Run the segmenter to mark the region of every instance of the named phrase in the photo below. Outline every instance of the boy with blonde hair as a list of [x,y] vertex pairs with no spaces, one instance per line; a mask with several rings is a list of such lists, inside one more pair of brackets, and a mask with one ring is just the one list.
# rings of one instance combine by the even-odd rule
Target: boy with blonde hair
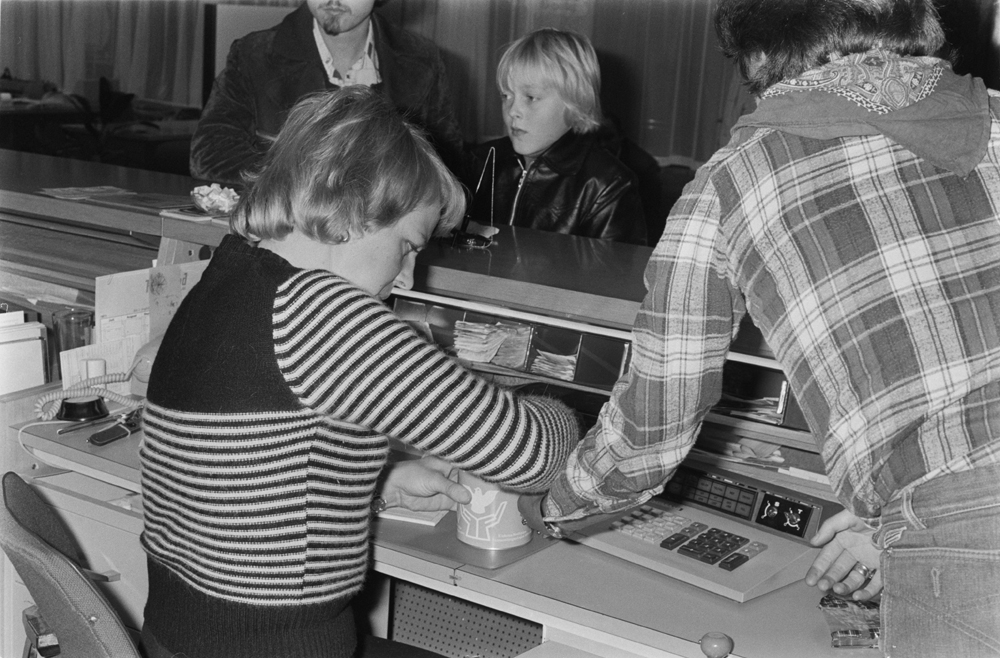
[[[603,121],[599,99],[600,71],[596,53],[586,36],[545,27],[522,37],[509,46],[498,65],[497,83],[502,95],[503,118],[508,136],[482,145],[475,152],[474,165],[466,178],[470,189],[479,191],[473,201],[473,217],[483,224],[493,219],[497,223],[594,238],[646,244],[645,220],[635,175],[605,147],[597,132]],[[492,187],[487,178],[495,175]]]

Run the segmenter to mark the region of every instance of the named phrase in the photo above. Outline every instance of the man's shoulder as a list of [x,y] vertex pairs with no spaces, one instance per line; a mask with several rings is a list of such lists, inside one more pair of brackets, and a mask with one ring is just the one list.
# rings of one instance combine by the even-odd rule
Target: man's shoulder
[[240,50],[242,52],[258,52],[262,49],[269,49],[273,43],[277,32],[277,26],[267,29],[251,32],[233,41],[233,48]]
[[234,41],[232,48],[242,56],[258,58],[267,57],[276,52],[294,58],[298,57],[300,50],[313,44],[311,29],[312,16],[304,4],[297,9],[286,15],[282,21],[270,27],[245,34]]
[[274,46],[279,26],[250,32],[234,40],[231,45],[230,56],[236,56],[241,61],[259,60],[269,57],[274,50]]
[[396,54],[429,59],[436,59],[440,57],[440,51],[438,47],[432,40],[395,25],[379,14],[373,12],[372,17],[376,28],[375,32],[376,46],[384,46]]

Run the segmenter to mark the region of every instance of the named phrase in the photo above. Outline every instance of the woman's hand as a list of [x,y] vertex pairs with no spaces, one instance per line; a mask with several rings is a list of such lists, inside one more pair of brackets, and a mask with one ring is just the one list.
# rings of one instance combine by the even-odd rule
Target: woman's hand
[[839,595],[845,596],[849,594],[855,600],[866,600],[878,594],[882,589],[881,575],[878,571],[880,551],[872,542],[873,530],[867,528],[862,520],[845,509],[824,522],[811,541],[812,545],[823,548],[809,569],[805,578],[806,584],[817,587],[824,592],[830,590]]
[[426,456],[418,460],[404,460],[387,466],[388,471],[380,493],[388,507],[402,507],[415,511],[434,511],[454,509],[457,503],[467,503],[471,501],[471,495],[467,489],[456,482],[457,470],[451,463],[432,456]]

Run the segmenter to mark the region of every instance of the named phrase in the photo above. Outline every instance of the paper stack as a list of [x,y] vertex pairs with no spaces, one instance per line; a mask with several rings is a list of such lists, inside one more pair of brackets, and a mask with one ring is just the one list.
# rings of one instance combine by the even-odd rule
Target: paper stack
[[524,325],[508,325],[498,324],[503,328],[507,335],[492,362],[497,365],[514,369],[523,369],[526,362],[532,334],[531,327]]
[[458,357],[467,361],[484,363],[493,360],[507,336],[507,332],[499,325],[461,321],[457,321],[455,325],[454,338],[454,345]]
[[524,368],[531,337],[531,327],[524,325],[497,323],[493,324],[462,321],[457,321],[455,325],[454,338],[454,346],[458,357],[467,361],[483,363],[490,362],[496,365],[516,369]]
[[572,381],[575,373],[577,360],[576,354],[564,355],[538,350],[536,357],[532,363],[531,368],[531,372],[566,381]]

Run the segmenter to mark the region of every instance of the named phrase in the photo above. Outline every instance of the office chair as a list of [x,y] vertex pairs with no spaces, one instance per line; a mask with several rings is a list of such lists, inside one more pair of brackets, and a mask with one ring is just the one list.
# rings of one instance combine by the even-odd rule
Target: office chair
[[[60,658],[141,658],[139,653],[117,613],[79,565],[83,560],[77,544],[54,512],[31,486],[14,472],[8,472],[2,477],[3,503],[0,507],[0,544],[27,587],[45,624],[57,636]],[[25,655],[29,655],[29,645],[25,646]]]

